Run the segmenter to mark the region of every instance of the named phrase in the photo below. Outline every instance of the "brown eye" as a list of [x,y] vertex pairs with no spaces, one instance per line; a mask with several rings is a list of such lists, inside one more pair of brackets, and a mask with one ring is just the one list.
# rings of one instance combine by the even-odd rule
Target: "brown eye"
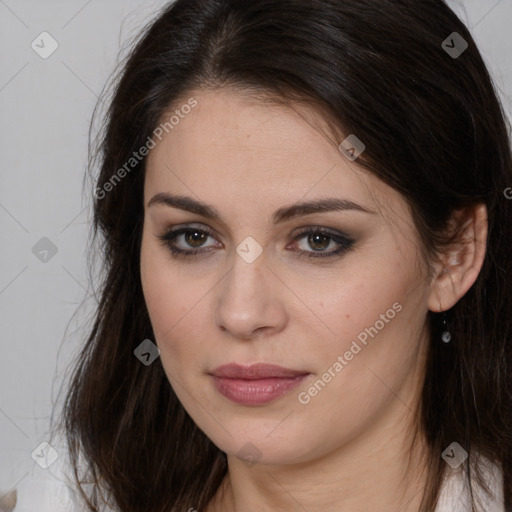
[[209,235],[201,231],[193,229],[195,230],[187,230],[184,234],[184,239],[186,243],[192,247],[199,247],[204,244],[207,239]]
[[[354,245],[355,241],[345,234],[338,232],[333,232],[320,227],[306,229],[294,237],[294,242],[305,239],[305,243],[301,244],[298,250],[298,256],[310,259],[340,256],[349,250]],[[193,226],[188,226],[170,230],[163,235],[157,236],[170,251],[174,257],[182,257],[197,256],[212,252],[216,246],[209,246],[205,245],[208,239],[215,237],[214,233],[208,228],[197,228]]]
[[[173,256],[180,257],[184,257],[198,255],[207,252],[211,252],[212,246],[204,246],[209,237],[214,237],[214,233],[208,229],[201,229],[191,226],[168,230],[165,234],[157,236],[171,252]],[[180,240],[180,244],[176,243]]]
[[[297,241],[306,238],[305,242],[300,250],[300,256],[308,258],[325,258],[343,254],[354,246],[355,241],[343,233],[337,232],[332,232],[320,227],[315,228],[307,228],[295,236],[293,240]],[[334,250],[327,250],[329,247],[334,248],[339,247]],[[308,248],[313,250],[308,250]]]
[[307,239],[309,246],[315,250],[323,250],[327,249],[331,241],[331,237],[323,234],[316,233],[314,234],[309,234]]

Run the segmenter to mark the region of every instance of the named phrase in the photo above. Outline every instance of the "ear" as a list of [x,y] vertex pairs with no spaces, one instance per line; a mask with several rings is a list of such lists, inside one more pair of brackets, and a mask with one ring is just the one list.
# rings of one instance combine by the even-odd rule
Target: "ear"
[[441,312],[449,309],[459,301],[475,282],[482,267],[486,252],[488,225],[487,208],[483,203],[478,205],[458,210],[453,216],[450,223],[450,227],[454,236],[453,243],[444,249],[435,265],[435,274],[431,282],[431,290],[428,301],[428,308],[434,312]]

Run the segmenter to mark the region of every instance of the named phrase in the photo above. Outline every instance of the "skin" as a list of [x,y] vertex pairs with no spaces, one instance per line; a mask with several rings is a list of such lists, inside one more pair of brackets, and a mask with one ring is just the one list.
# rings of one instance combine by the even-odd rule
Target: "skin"
[[[418,420],[417,410],[429,337],[426,312],[447,310],[471,287],[479,272],[485,250],[486,224],[485,206],[462,212],[459,217],[466,222],[465,241],[433,264],[434,274],[429,277],[411,215],[403,196],[341,154],[318,113],[298,106],[292,109],[262,101],[244,93],[221,89],[192,91],[198,105],[148,155],[144,193],[145,213],[141,254],[141,277],[145,299],[166,374],[181,403],[202,431],[228,456],[229,472],[206,512],[312,510],[355,512],[370,511],[418,511],[425,482],[424,440],[421,432],[411,440]],[[243,364],[266,362],[311,373],[299,388],[265,405],[245,406],[231,402],[217,391],[208,372],[231,361]],[[308,404],[299,403],[298,394],[307,390],[348,350],[358,334],[373,325],[397,302],[403,307]],[[345,253],[331,258],[301,259],[300,252],[311,254],[318,247],[305,236],[294,242],[294,235],[306,227],[319,227],[348,234],[355,242]],[[273,226],[272,214],[280,208],[298,202],[329,197],[350,200],[374,213],[351,210],[307,214]],[[184,250],[205,249],[212,251],[185,259],[175,258],[158,237],[183,223],[215,232],[194,244],[194,238],[179,236],[175,244]],[[222,222],[162,204],[147,205],[153,196],[162,192],[189,196],[212,206],[221,214]],[[250,264],[235,249],[250,235],[264,251]],[[241,455],[251,450],[246,443],[256,446],[255,463],[246,463]],[[329,239],[320,243],[325,253],[340,247]]]

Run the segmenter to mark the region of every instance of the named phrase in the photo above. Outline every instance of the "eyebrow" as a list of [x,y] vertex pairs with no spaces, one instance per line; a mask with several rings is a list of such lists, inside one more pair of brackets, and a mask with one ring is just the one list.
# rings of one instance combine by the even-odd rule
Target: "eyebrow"
[[[296,217],[310,214],[327,212],[352,210],[372,214],[376,214],[376,212],[366,208],[350,200],[335,198],[326,198],[312,201],[298,203],[280,208],[274,213],[272,218],[273,224],[278,224]],[[163,205],[176,208],[200,215],[206,218],[224,222],[218,211],[212,206],[194,199],[190,197],[165,193],[159,193],[151,198],[147,205],[148,208],[155,205]]]

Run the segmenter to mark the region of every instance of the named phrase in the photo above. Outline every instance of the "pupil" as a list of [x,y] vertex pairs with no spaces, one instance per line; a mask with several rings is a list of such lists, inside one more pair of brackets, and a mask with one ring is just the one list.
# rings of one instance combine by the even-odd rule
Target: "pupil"
[[[320,234],[316,234],[308,236],[308,241],[313,249],[315,250],[319,250],[324,249],[329,245],[330,238],[328,235]],[[314,247],[319,243],[320,247]],[[321,243],[324,242],[323,244]]]
[[[203,244],[207,236],[205,233],[201,233],[197,231],[189,231],[186,235],[186,240],[188,244],[192,246],[197,247]],[[199,237],[200,238],[195,238],[195,237]]]

